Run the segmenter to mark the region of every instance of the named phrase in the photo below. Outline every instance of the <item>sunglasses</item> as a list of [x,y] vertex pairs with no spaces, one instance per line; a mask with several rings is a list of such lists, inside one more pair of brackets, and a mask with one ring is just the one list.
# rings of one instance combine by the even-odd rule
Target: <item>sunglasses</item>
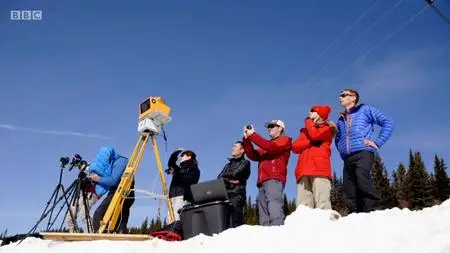
[[269,129],[271,129],[278,126],[279,125],[274,124],[270,124],[266,127]]
[[344,93],[345,94],[340,94],[339,97],[343,98],[348,96],[352,96],[352,94],[348,94]]
[[311,113],[315,112],[317,112],[313,109],[310,110]]

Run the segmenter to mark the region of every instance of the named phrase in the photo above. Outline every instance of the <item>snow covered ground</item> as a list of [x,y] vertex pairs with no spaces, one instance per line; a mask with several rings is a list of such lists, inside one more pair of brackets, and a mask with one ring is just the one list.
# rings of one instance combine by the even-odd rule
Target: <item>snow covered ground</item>
[[42,252],[63,253],[93,253],[97,252],[118,253],[225,253],[267,252],[271,253],[294,252],[317,253],[367,253],[371,252],[388,253],[450,253],[450,199],[440,205],[420,211],[414,211],[395,209],[380,211],[367,214],[354,214],[335,221],[329,220],[330,212],[300,207],[286,219],[286,225],[278,227],[244,226],[234,229],[230,229],[212,237],[201,235],[182,242],[168,242],[156,239],[147,241],[132,242],[120,241],[60,242],[48,241],[29,237],[16,247],[16,243],[0,247],[0,253],[38,253]]

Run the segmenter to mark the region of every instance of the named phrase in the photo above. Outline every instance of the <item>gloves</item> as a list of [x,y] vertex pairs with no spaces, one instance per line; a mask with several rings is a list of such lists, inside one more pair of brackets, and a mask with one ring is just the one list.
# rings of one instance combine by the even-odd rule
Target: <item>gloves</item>
[[310,145],[314,146],[315,147],[319,147],[322,143],[322,141],[317,140],[315,141],[310,141]]

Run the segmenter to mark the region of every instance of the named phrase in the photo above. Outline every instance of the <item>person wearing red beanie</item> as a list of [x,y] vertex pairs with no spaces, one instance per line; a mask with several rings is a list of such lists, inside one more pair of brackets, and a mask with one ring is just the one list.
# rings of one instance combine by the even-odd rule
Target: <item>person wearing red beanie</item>
[[311,108],[309,115],[305,120],[305,127],[300,129],[299,135],[292,145],[292,151],[299,155],[295,171],[297,186],[296,206],[303,205],[313,208],[327,209],[331,209],[330,193],[331,193],[331,150],[330,146],[333,139],[336,134],[336,125],[328,117],[331,111],[331,107],[326,105],[316,105]]

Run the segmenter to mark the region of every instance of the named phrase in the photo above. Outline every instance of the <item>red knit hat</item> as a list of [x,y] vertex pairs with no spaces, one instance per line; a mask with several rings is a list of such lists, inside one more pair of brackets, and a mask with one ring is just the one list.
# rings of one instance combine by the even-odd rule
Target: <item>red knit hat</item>
[[331,111],[331,107],[329,106],[318,105],[314,106],[310,109],[318,113],[319,116],[324,120],[328,119],[329,114]]

